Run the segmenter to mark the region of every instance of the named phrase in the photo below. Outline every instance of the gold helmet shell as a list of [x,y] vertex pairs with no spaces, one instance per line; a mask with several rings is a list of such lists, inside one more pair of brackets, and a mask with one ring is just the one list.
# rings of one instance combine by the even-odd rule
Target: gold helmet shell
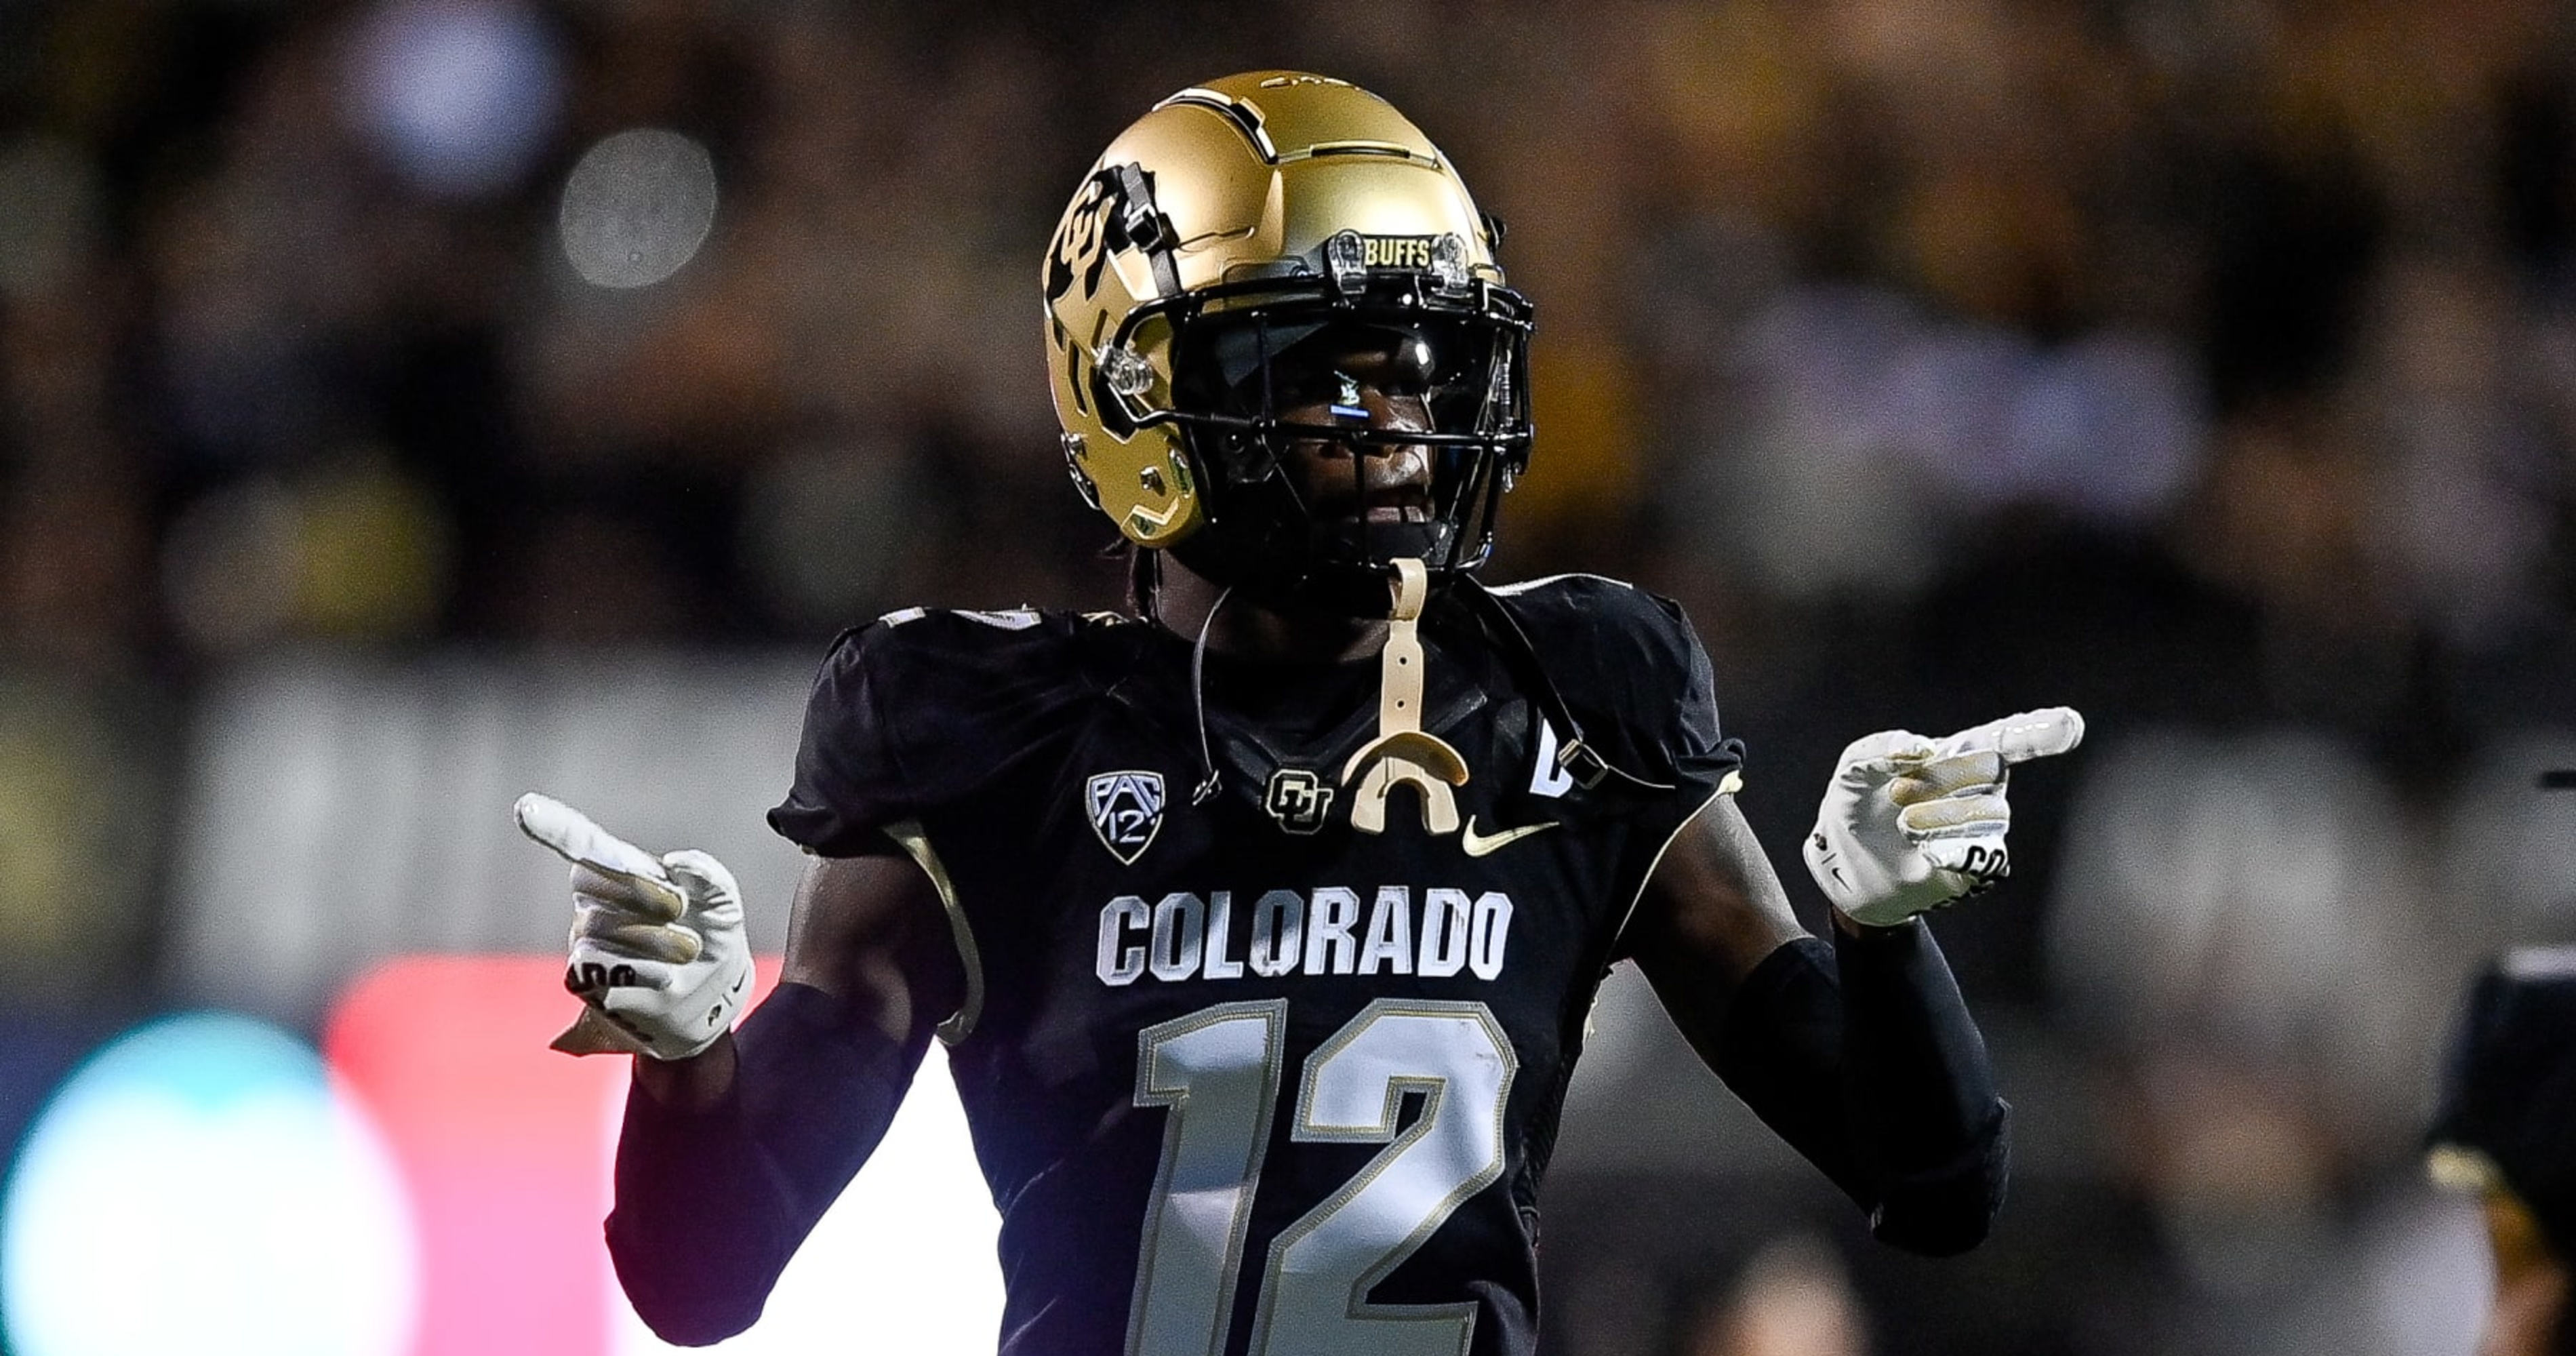
[[1230,76],[1172,94],[1118,136],[1085,176],[1055,232],[1043,269],[1050,382],[1069,470],[1082,494],[1140,547],[1173,547],[1207,526],[1224,493],[1207,442],[1219,429],[1185,398],[1176,371],[1182,331],[1200,317],[1306,294],[1318,304],[1351,305],[1393,279],[1372,304],[1503,318],[1513,352],[1506,371],[1476,378],[1494,386],[1503,410],[1467,418],[1479,446],[1502,446],[1494,479],[1505,485],[1526,459],[1525,346],[1528,305],[1507,289],[1493,251],[1500,228],[1478,208],[1446,156],[1384,99],[1343,81],[1303,72],[1267,71]]

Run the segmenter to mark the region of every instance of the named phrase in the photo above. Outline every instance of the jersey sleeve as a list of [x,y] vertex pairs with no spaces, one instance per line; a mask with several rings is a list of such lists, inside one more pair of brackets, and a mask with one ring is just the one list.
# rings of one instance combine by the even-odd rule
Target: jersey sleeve
[[880,829],[916,815],[920,799],[900,763],[869,661],[870,646],[882,643],[887,624],[878,622],[840,634],[823,661],[809,693],[791,787],[785,799],[768,813],[769,824],[781,835],[818,855],[840,857],[890,851],[895,847]]
[[856,856],[894,850],[882,829],[966,804],[1067,730],[1066,713],[1092,691],[1075,656],[1075,619],[1033,612],[925,612],[915,608],[840,635],[822,664],[810,692],[790,791],[768,817],[774,830],[820,856]]
[[1599,575],[1575,575],[1495,590],[1520,623],[1589,742],[1620,771],[1643,781],[1673,786],[1694,809],[1742,767],[1744,746],[1721,730],[1710,658],[1677,602]]
[[1639,627],[1638,642],[1646,651],[1636,671],[1667,676],[1672,685],[1665,693],[1639,693],[1640,701],[1631,709],[1638,736],[1638,755],[1652,770],[1645,775],[1688,787],[1704,787],[1714,792],[1740,776],[1745,756],[1743,740],[1724,734],[1720,725],[1713,668],[1705,649],[1677,603],[1657,595],[1639,594],[1652,610]]

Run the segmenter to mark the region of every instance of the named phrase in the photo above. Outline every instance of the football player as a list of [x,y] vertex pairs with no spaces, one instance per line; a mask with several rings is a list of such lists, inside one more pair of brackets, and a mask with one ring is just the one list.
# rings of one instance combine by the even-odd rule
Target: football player
[[702,853],[644,854],[542,797],[522,802],[522,825],[576,862],[572,986],[589,1005],[561,1046],[636,1052],[608,1243],[636,1310],[668,1339],[702,1344],[750,1326],[787,1258],[879,1141],[931,1039],[943,1040],[999,1215],[1006,1354],[1157,1356],[1530,1353],[1536,1340],[1539,1189],[1596,988],[1610,966],[1632,960],[1709,1066],[1906,1250],[1952,1254],[1984,1237],[2005,1189],[2007,1125],[1980,1036],[1920,915],[2004,874],[2007,767],[2075,745],[2076,714],[2041,710],[1937,740],[1892,730],[1848,748],[1804,854],[1833,907],[1830,937],[1806,934],[1734,801],[1743,749],[1720,731],[1707,655],[1674,604],[1615,580],[1576,574],[1498,588],[1478,583],[1500,502],[1529,461],[1528,301],[1505,284],[1497,239],[1443,154],[1387,102],[1337,79],[1264,71],[1175,93],[1117,138],[1079,185],[1043,264],[1046,352],[1073,482],[1135,547],[1134,615],[903,610],[841,636],[814,682],[792,788],[770,823],[813,855],[794,904],[782,985],[731,1031],[748,970],[733,880]]
[[2437,1180],[2477,1192],[2483,1206],[2494,1266],[2494,1300],[2479,1356],[2576,1356],[2576,1198],[2576,947],[2515,950],[2484,969],[2472,984],[2442,1081],[2439,1104],[2430,1133],[2431,1167]]

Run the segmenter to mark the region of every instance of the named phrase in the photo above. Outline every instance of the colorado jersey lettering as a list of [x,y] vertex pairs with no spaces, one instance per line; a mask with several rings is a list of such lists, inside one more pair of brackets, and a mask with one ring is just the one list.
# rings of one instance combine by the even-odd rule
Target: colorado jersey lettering
[[1418,913],[1408,886],[1381,887],[1361,926],[1362,896],[1346,888],[1323,887],[1310,900],[1291,889],[1264,892],[1238,923],[1230,892],[1169,894],[1151,905],[1137,895],[1120,896],[1101,909],[1096,972],[1103,985],[1122,986],[1149,975],[1158,980],[1271,978],[1295,974],[1416,974],[1446,978],[1465,968],[1483,980],[1500,978],[1513,904],[1500,890],[1472,897],[1460,890],[1435,888],[1425,891]]
[[1661,791],[1610,778],[1589,790],[1541,774],[1541,721],[1466,608],[1435,599],[1425,616],[1423,728],[1456,746],[1472,773],[1455,797],[1470,832],[1432,836],[1407,812],[1376,834],[1354,832],[1330,774],[1377,733],[1377,661],[1297,669],[1206,659],[1208,798],[1186,642],[1152,625],[1048,612],[1015,629],[936,610],[845,634],[815,684],[791,794],[770,816],[780,833],[825,856],[896,851],[889,827],[939,872],[982,1007],[949,1059],[997,1208],[1008,1301],[1000,1349],[1015,1356],[1527,1355],[1536,1343],[1535,1198],[1592,995],[1646,874],[1673,833],[1737,768],[1741,749],[1718,732],[1706,657],[1672,604],[1607,580],[1572,575],[1502,595],[1596,748]]

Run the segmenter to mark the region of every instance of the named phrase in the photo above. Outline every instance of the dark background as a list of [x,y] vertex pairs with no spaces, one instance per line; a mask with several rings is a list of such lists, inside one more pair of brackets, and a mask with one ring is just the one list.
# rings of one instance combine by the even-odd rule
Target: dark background
[[[2082,752],[2016,778],[2016,879],[1937,925],[2020,1105],[2024,1163],[2004,1229],[1984,1252],[1938,1268],[1887,1255],[1729,1105],[1631,995],[1605,999],[1602,1063],[1570,1113],[1546,1236],[1562,1352],[2466,1352],[2483,1271],[2463,1213],[2421,1185],[2415,1144],[2443,1026],[2470,964],[2506,943],[2576,940],[2576,801],[2530,790],[2540,768],[2576,759],[2576,32],[2565,4],[1750,0],[1563,4],[1348,0],[1254,9],[1157,4],[0,2],[0,934],[0,1004],[25,1011],[0,1055],[13,1125],[91,1041],[202,990],[178,960],[205,823],[288,788],[206,780],[208,705],[290,654],[393,671],[539,655],[813,658],[835,629],[901,604],[1117,606],[1111,532],[1063,484],[1041,366],[1037,264],[1057,212],[1102,144],[1164,93],[1238,68],[1320,69],[1387,94],[1444,147],[1509,231],[1503,263],[1538,306],[1536,451],[1489,578],[1589,569],[1679,597],[1712,651],[1726,721],[1753,749],[1746,810],[1811,910],[1793,849],[1841,743],[1887,725],[1938,733],[2033,705],[2074,704],[2092,726]],[[566,174],[601,137],[647,125],[685,133],[712,154],[721,198],[705,247],[669,282],[613,292],[573,274],[556,230]]]

